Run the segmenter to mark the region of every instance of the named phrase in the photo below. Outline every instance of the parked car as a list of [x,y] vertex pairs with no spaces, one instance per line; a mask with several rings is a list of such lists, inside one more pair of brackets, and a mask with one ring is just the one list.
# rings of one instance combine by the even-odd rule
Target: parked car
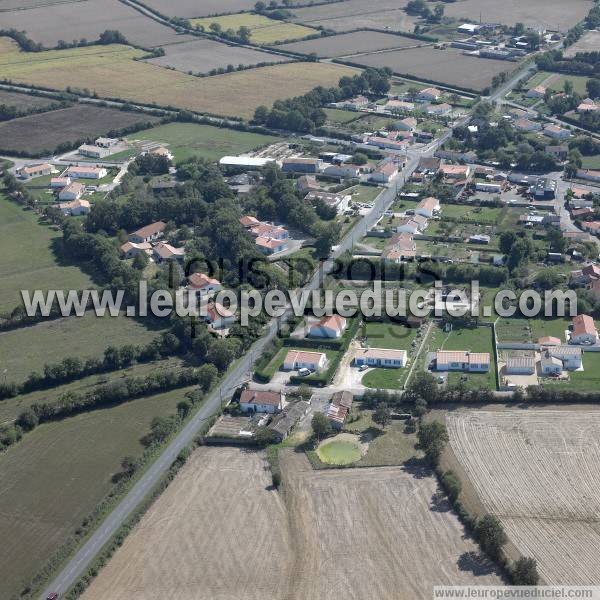
[[366,364],[362,364],[359,368],[359,372],[360,370],[361,372],[366,370],[370,367]]
[[54,592],[53,592],[49,594],[48,595],[46,600],[57,600],[59,597],[58,593]]
[[301,368],[300,370],[299,368],[298,374],[303,377],[311,374],[311,370],[307,368]]

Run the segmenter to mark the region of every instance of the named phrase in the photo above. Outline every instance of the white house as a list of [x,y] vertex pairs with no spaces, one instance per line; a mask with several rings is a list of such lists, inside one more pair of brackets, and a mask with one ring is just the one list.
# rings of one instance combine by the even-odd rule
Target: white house
[[402,131],[407,131],[412,132],[417,128],[418,122],[416,118],[412,117],[407,117],[403,119],[394,123],[393,128]]
[[165,261],[175,260],[178,261],[183,260],[185,256],[185,249],[182,247],[177,248],[165,242],[160,242],[154,246],[152,251],[154,260],[158,263]]
[[298,370],[304,368],[317,372],[323,370],[327,363],[327,356],[323,353],[299,350],[289,350],[284,360],[283,366],[283,370],[287,371]]
[[130,234],[128,236],[129,241],[136,243],[151,242],[155,241],[163,236],[166,225],[163,221],[158,221],[145,226]]
[[188,292],[194,294],[198,297],[205,297],[214,294],[223,288],[220,281],[205,274],[200,272],[192,273],[188,278],[188,287],[187,285]]
[[71,184],[72,180],[68,177],[53,177],[50,181],[50,189],[62,189],[66,187]]
[[439,89],[432,87],[426,88],[420,91],[417,96],[417,100],[423,102],[427,102],[436,101],[442,96],[442,92]]
[[121,251],[127,259],[134,258],[137,254],[142,253],[151,254],[152,249],[152,245],[147,242],[137,243],[131,242],[127,242],[120,247]]
[[579,345],[594,345],[598,343],[598,332],[595,325],[594,319],[588,315],[578,315],[572,319],[572,330],[569,343]]
[[478,372],[488,372],[490,368],[490,353],[476,353],[461,351],[438,351],[436,354],[436,367],[438,371],[455,371]]
[[512,375],[531,375],[535,373],[536,369],[536,361],[534,357],[526,356],[520,356],[518,357],[510,357],[506,359],[505,372]]
[[50,175],[53,171],[53,166],[47,163],[42,163],[44,164],[31,165],[20,168],[17,172],[22,179],[28,179],[36,177],[45,176]]
[[422,233],[428,227],[428,222],[426,218],[421,215],[415,215],[412,217],[406,217],[400,220],[396,228],[396,233],[408,233],[414,235]]
[[264,391],[246,389],[242,391],[240,398],[240,407],[243,412],[255,412],[273,414],[282,410],[283,406],[283,397],[280,392]]
[[81,216],[89,213],[91,209],[90,202],[84,199],[77,199],[70,202],[62,203],[59,204],[58,207],[63,213],[66,216]]
[[206,321],[211,325],[213,329],[225,329],[231,326],[235,321],[235,314],[224,306],[217,302],[210,302],[207,307],[206,313]]
[[424,199],[415,207],[414,211],[416,215],[420,215],[426,218],[432,218],[436,214],[440,212],[440,201],[433,197],[429,197]]
[[563,364],[563,368],[567,370],[576,370],[582,367],[582,351],[580,347],[567,345],[562,345],[548,348],[549,354],[553,357],[561,360]]
[[394,162],[390,161],[386,161],[379,164],[371,174],[370,177],[371,180],[378,183],[388,183],[394,179],[398,174],[398,166]]
[[82,195],[85,189],[84,185],[78,182],[74,182],[63,188],[59,193],[59,200],[64,201],[73,201],[79,199]]
[[345,178],[359,178],[361,173],[360,167],[356,165],[346,164],[340,165],[333,165],[325,167],[323,174],[330,177]]
[[376,348],[361,348],[355,353],[354,362],[356,366],[366,365],[371,367],[390,368],[405,368],[407,361],[407,352],[403,350]]
[[542,351],[540,367],[541,365],[541,375],[548,376],[557,374],[561,374],[563,370],[563,361],[556,357],[554,357],[548,350]]
[[256,238],[255,243],[259,250],[265,254],[270,255],[279,253],[287,250],[289,244],[287,240],[282,240],[260,236]]
[[80,178],[89,179],[101,179],[107,176],[107,169],[102,167],[83,166],[70,166],[66,172],[66,175],[74,179]]
[[551,124],[543,128],[543,134],[554,139],[565,139],[571,137],[571,134],[569,130],[558,126],[553,124]]
[[345,318],[339,315],[331,315],[324,317],[318,322],[311,326],[308,333],[309,337],[328,338],[340,338],[347,326],[347,322]]

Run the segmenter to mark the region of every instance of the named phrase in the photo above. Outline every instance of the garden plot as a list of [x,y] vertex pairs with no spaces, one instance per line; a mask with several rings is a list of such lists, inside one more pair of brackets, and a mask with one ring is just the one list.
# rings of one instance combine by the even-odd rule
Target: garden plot
[[425,42],[402,36],[371,31],[357,31],[355,32],[292,43],[278,46],[277,49],[308,55],[313,53],[320,57],[327,58],[338,57],[383,50],[411,47],[425,45]]
[[382,68],[387,67],[397,74],[410,76],[447,85],[453,87],[476,91],[480,91],[491,85],[494,76],[504,72],[509,72],[517,68],[517,64],[507,61],[487,59],[464,55],[461,51],[453,49],[446,49],[442,50],[431,47],[419,48],[369,54],[353,58],[353,62],[368,67]]
[[148,59],[147,62],[160,66],[173,68],[183,72],[208,73],[215,69],[226,69],[230,64],[234,67],[243,66],[251,66],[264,63],[272,63],[287,62],[286,57],[253,49],[237,46],[232,46],[209,39],[199,39],[166,46],[164,56]]
[[536,558],[543,582],[550,585],[595,585],[600,579],[600,414],[597,409],[555,410],[530,408],[526,410],[476,411],[460,411],[446,415],[451,449],[487,512],[497,516],[502,520],[510,540],[521,554]]
[[105,30],[118,30],[130,43],[148,48],[185,40],[194,39],[190,36],[178,34],[175,30],[158,22],[117,0],[87,0],[83,2],[56,2],[27,10],[16,10],[2,13],[2,29],[13,28],[27,33],[30,38],[47,47],[54,47],[62,40],[70,43],[74,40],[86,39],[91,41],[97,39]]

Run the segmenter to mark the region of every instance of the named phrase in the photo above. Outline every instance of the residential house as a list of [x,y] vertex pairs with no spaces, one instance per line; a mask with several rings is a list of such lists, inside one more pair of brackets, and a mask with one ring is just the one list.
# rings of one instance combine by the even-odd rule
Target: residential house
[[378,183],[388,183],[394,179],[398,174],[398,166],[394,162],[390,161],[386,161],[379,163],[373,172],[370,176],[370,179]]
[[445,179],[458,180],[466,180],[471,173],[471,167],[468,165],[464,165],[444,164],[440,167],[439,171]]
[[567,144],[563,145],[549,145],[545,147],[545,153],[550,155],[559,161],[563,161],[567,160],[569,152],[569,148]]
[[108,172],[106,168],[101,167],[83,166],[72,166],[67,169],[65,174],[70,177],[74,179],[82,178],[87,179],[101,179],[107,176]]
[[538,123],[525,118],[520,118],[513,124],[515,129],[521,132],[534,132],[542,130],[542,124]]
[[405,233],[413,235],[417,235],[420,234],[427,228],[428,222],[426,218],[419,215],[415,215],[412,217],[406,217],[400,220],[396,228],[396,233]]
[[353,402],[353,394],[348,391],[339,391],[332,395],[331,401],[326,410],[325,414],[329,420],[331,425],[335,429],[342,429],[345,421],[351,409]]
[[110,148],[117,145],[120,141],[116,138],[99,137],[95,141],[95,145],[104,148]]
[[534,356],[517,356],[515,357],[507,357],[505,365],[505,373],[511,375],[533,375],[536,371],[536,361]]
[[198,297],[207,297],[214,294],[223,288],[220,281],[201,272],[192,273],[188,278],[188,283],[187,285],[188,293],[194,294]]
[[163,236],[166,225],[163,221],[158,221],[145,226],[130,234],[128,236],[129,241],[136,243],[151,242],[155,241]]
[[415,104],[411,102],[406,101],[397,99],[391,99],[383,107],[386,112],[396,113],[407,112],[412,112],[415,108]]
[[288,249],[289,245],[288,240],[282,240],[274,238],[260,236],[255,239],[255,243],[259,250],[265,254],[268,255],[276,254],[284,251]]
[[256,237],[263,237],[281,240],[289,239],[289,232],[285,228],[265,222],[259,222],[257,225],[250,227],[250,233]]
[[594,281],[590,283],[590,284],[587,288],[591,295],[594,299],[596,302],[600,301],[600,279],[599,281],[598,279]]
[[550,347],[547,351],[552,357],[560,359],[562,361],[564,370],[576,370],[582,367],[582,350],[580,347],[568,345],[559,345],[561,346]]
[[206,320],[214,330],[226,329],[235,323],[235,314],[220,303],[210,301],[206,308]]
[[282,172],[290,172],[307,173],[311,174],[320,172],[322,164],[321,159],[309,158],[287,158],[282,160]]
[[439,351],[435,353],[436,367],[437,371],[454,371],[477,372],[488,372],[490,368],[490,353],[476,353],[465,351]]
[[538,339],[538,344],[542,347],[552,347],[559,346],[563,343],[559,338],[551,336],[543,336]]
[[311,326],[309,330],[308,336],[315,338],[328,338],[333,339],[341,337],[347,326],[347,322],[345,318],[339,315],[331,315],[324,317],[319,321]]
[[416,97],[418,101],[425,102],[430,102],[439,100],[442,96],[442,92],[438,89],[434,87],[430,87],[424,89],[420,91]]
[[185,256],[185,249],[182,247],[177,248],[165,242],[158,242],[153,248],[152,252],[154,260],[158,263],[165,261],[175,260],[176,261],[182,261]]
[[347,164],[341,165],[334,165],[328,166],[323,170],[323,174],[329,177],[334,177],[343,179],[352,178],[359,178],[361,173],[361,167],[357,165]]
[[530,89],[527,93],[527,97],[530,98],[540,99],[545,97],[546,91],[546,87],[539,85],[535,87]]
[[475,244],[483,245],[487,245],[490,243],[491,239],[492,238],[488,235],[484,234],[476,234],[468,237],[468,243]]
[[588,99],[578,105],[576,111],[581,114],[584,114],[598,111],[599,107],[596,103]]
[[562,128],[553,124],[545,126],[543,130],[543,134],[554,139],[566,139],[571,137],[571,133],[568,129]]
[[552,354],[549,350],[543,350],[541,354],[540,369],[541,367],[541,374],[545,376],[560,375],[563,370],[563,363],[561,359],[554,356]]
[[174,157],[173,158],[173,154],[165,147],[163,146],[159,146],[149,151],[151,152],[149,153],[155,156],[159,156],[165,158],[170,161],[172,161]]
[[435,157],[442,159],[458,162],[464,162],[470,164],[476,163],[478,157],[476,153],[472,151],[463,152],[465,151],[446,150],[440,149],[435,152]]
[[419,202],[419,204],[415,207],[414,212],[416,215],[420,215],[427,218],[431,218],[440,212],[441,208],[439,200],[433,197],[427,197]]
[[579,345],[593,345],[597,344],[599,340],[597,331],[594,320],[590,315],[578,315],[572,319],[572,328],[569,343]]
[[576,174],[578,178],[595,182],[600,182],[600,170],[582,169],[578,169]]
[[452,109],[451,105],[447,103],[441,103],[439,104],[430,104],[425,107],[425,111],[430,115],[441,116],[445,116],[451,113]]
[[386,137],[372,136],[368,138],[367,143],[378,148],[383,149],[403,151],[408,147],[408,142],[404,140],[398,140],[394,137]]
[[422,173],[429,172],[434,174],[438,172],[440,168],[441,164],[441,159],[436,157],[420,157],[418,165],[416,171]]
[[356,351],[354,360],[355,365],[359,367],[365,365],[377,368],[405,368],[407,361],[407,354],[406,350],[375,348],[362,348]]
[[85,186],[78,182],[73,182],[65,187],[60,191],[58,196],[59,200],[64,201],[71,201],[78,200],[83,194],[85,190]]
[[17,170],[18,175],[23,179],[29,179],[37,177],[50,175],[53,171],[53,167],[48,163],[42,163],[44,164],[29,165],[21,168]]
[[347,210],[352,197],[348,194],[340,193],[334,193],[318,191],[313,191],[308,193],[304,199],[310,202],[315,202],[319,201],[336,210],[341,213]]
[[80,216],[88,214],[90,212],[91,208],[90,202],[87,200],[78,198],[72,201],[64,203],[60,203],[58,207],[63,213],[66,216]]
[[599,235],[600,233],[600,221],[585,221],[581,223],[581,227],[583,230],[588,232],[594,235]]
[[152,245],[147,242],[137,243],[131,242],[127,242],[121,246],[120,249],[126,259],[134,258],[137,254],[142,253],[151,254],[152,250]]
[[243,227],[247,228],[248,229],[255,227],[261,224],[261,220],[260,222],[256,217],[250,215],[246,215],[239,219],[239,220]]
[[403,119],[394,123],[393,127],[398,130],[412,132],[417,128],[418,122],[416,118],[412,117],[407,117]]
[[107,148],[94,145],[84,144],[78,147],[78,154],[91,158],[100,159],[110,154],[110,150]]
[[589,207],[585,207],[571,210],[571,217],[574,219],[581,219],[595,214],[594,208]]
[[382,253],[382,258],[386,261],[399,264],[405,260],[416,258],[416,244],[413,237],[410,233],[398,233],[391,238]]
[[53,177],[50,181],[50,189],[62,189],[66,187],[71,184],[71,178],[67,177]]
[[242,412],[265,413],[274,414],[282,410],[283,406],[283,396],[281,392],[275,392],[263,390],[255,390],[247,389],[242,391],[239,402]]
[[286,355],[283,365],[283,370],[288,371],[298,370],[304,368],[317,372],[322,371],[327,364],[327,358],[325,353],[300,350],[289,350]]

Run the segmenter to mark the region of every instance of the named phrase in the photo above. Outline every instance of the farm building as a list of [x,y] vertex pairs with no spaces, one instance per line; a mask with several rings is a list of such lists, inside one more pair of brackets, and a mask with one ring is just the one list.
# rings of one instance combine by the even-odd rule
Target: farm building
[[310,327],[309,333],[309,337],[326,338],[340,338],[347,326],[347,322],[345,318],[339,315],[331,315],[322,318],[321,320]]
[[267,428],[273,433],[279,442],[285,440],[289,435],[294,427],[302,417],[306,415],[310,407],[309,403],[305,401],[299,401],[288,405],[283,411],[283,412],[275,416]]
[[152,252],[154,260],[158,263],[165,261],[172,261],[170,260],[180,261],[184,259],[185,251],[183,247],[177,248],[165,242],[160,242],[154,247]]
[[471,173],[471,169],[469,165],[462,165],[444,164],[440,166],[439,172],[444,178],[449,179],[460,180],[467,179]]
[[75,166],[71,166],[66,171],[65,175],[70,177],[74,179],[80,178],[89,179],[101,179],[107,176],[107,170],[102,167]]
[[490,368],[490,353],[476,353],[461,351],[439,351],[435,353],[436,363],[436,369],[439,371],[454,371],[477,372],[488,372]]
[[441,208],[439,200],[433,197],[429,197],[424,199],[415,207],[414,212],[416,215],[420,215],[426,218],[432,218],[435,214],[439,213]]
[[403,368],[406,366],[407,358],[407,352],[403,350],[376,348],[364,348],[357,351],[354,358],[355,365],[358,366],[366,365],[370,367]]
[[345,164],[341,165],[334,165],[328,166],[324,169],[323,174],[330,177],[335,177],[344,179],[347,178],[356,178],[360,177],[361,171],[360,167],[356,165]]
[[208,296],[217,292],[222,288],[220,281],[205,274],[200,272],[192,273],[188,278],[188,284],[187,286],[188,292],[194,294],[198,297]]
[[296,190],[301,193],[304,193],[321,190],[321,187],[317,180],[315,176],[311,175],[303,175],[297,179],[296,184]]
[[147,242],[138,243],[130,242],[125,242],[120,248],[121,251],[126,259],[134,258],[137,254],[142,253],[151,254],[152,250],[152,245]]
[[330,404],[327,407],[325,414],[331,425],[334,429],[342,429],[348,414],[349,413],[353,403],[353,394],[347,391],[341,391],[333,394]]
[[86,157],[99,159],[107,156],[110,154],[110,150],[108,148],[94,145],[84,144],[78,147],[79,154]]
[[572,330],[570,338],[570,343],[580,345],[593,345],[598,343],[598,332],[595,325],[594,319],[588,315],[579,315],[574,317],[572,323]]
[[285,358],[283,365],[283,370],[288,371],[298,370],[304,368],[317,372],[322,370],[327,365],[327,356],[323,353],[298,350],[289,350]]
[[62,212],[66,216],[80,216],[85,215],[89,213],[91,209],[90,202],[84,199],[77,199],[70,202],[62,203],[59,204],[58,207]]
[[152,242],[163,236],[166,225],[162,220],[148,225],[128,235],[128,240],[135,243]]
[[163,157],[170,161],[174,158],[172,153],[165,147],[164,146],[160,146],[149,151],[151,155]]
[[531,375],[535,373],[536,369],[536,361],[534,357],[526,356],[520,356],[518,357],[510,357],[506,359],[506,365],[505,370],[507,374],[514,375]]
[[53,166],[47,163],[32,165],[23,167],[17,171],[18,175],[23,179],[28,179],[36,177],[45,176],[50,175],[53,171]]
[[563,368],[567,370],[576,370],[582,367],[582,351],[580,347],[565,345],[562,345],[548,348],[548,351],[552,357],[560,359],[563,364]]
[[282,160],[282,171],[287,172],[310,173],[317,173],[321,171],[322,163],[321,159],[309,158],[289,158]]
[[219,165],[227,170],[237,170],[256,169],[260,169],[271,163],[276,162],[275,159],[246,156],[224,156],[219,161]]
[[115,138],[100,137],[95,140],[95,145],[104,148],[110,148],[118,144],[119,140]]
[[560,339],[556,337],[550,336],[543,336],[538,339],[538,344],[543,347],[560,346],[562,343]]
[[281,392],[275,392],[263,390],[252,390],[248,389],[242,391],[240,398],[240,407],[243,412],[256,412],[273,414],[280,411],[283,406],[283,396]]
[[225,329],[231,326],[235,321],[235,314],[218,302],[209,302],[206,309],[206,321],[211,325],[213,329]]
[[79,199],[82,195],[85,189],[84,185],[78,182],[73,182],[67,186],[60,191],[58,196],[59,200],[64,201],[73,201]]
[[475,186],[475,190],[490,193],[495,193],[499,194],[502,190],[501,184],[495,183],[481,182],[477,182]]

